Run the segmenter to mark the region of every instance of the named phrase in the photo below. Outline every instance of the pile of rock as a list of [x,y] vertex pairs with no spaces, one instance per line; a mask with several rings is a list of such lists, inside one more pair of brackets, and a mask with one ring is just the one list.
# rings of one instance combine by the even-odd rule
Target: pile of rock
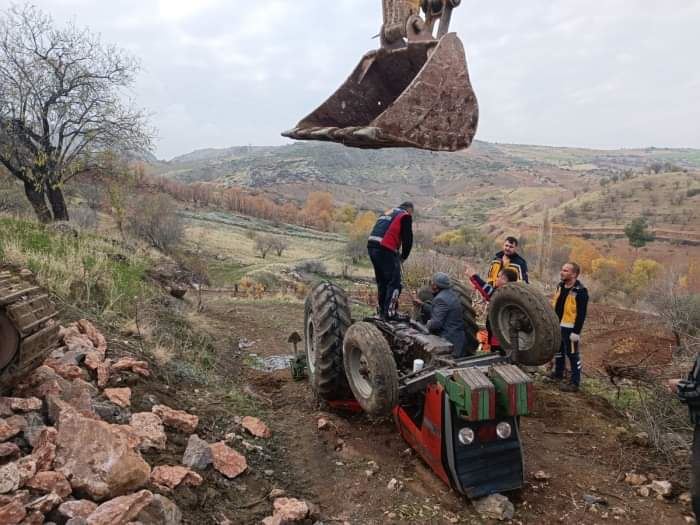
[[646,475],[632,472],[625,474],[624,480],[628,485],[635,487],[637,495],[644,497],[655,497],[661,500],[673,498],[673,487],[671,482],[666,480],[657,480],[653,474]]
[[[131,358],[111,359],[107,357],[107,344],[103,335],[88,321],[82,320],[61,329],[62,345],[14,391],[15,397],[0,397],[0,523],[7,525],[29,525],[45,523],[103,525],[137,522],[143,525],[181,523],[181,513],[175,503],[157,492],[168,493],[180,485],[198,486],[204,479],[192,469],[205,469],[209,464],[231,479],[247,469],[246,458],[223,442],[208,444],[194,434],[198,424],[197,416],[156,403],[150,412],[130,413],[132,391],[127,387],[108,388],[109,384],[122,385],[121,374],[149,377],[150,370],[147,362]],[[182,465],[161,465],[151,468],[140,452],[165,449],[167,441],[165,427],[191,435]],[[265,433],[255,421],[246,421],[257,431]]]

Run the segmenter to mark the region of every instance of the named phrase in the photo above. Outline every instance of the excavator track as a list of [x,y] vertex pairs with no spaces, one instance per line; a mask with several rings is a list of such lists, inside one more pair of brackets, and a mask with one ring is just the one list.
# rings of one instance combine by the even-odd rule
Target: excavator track
[[0,266],[0,394],[6,394],[26,375],[42,364],[51,351],[57,346],[59,326],[54,320],[58,312],[46,291],[12,268]]

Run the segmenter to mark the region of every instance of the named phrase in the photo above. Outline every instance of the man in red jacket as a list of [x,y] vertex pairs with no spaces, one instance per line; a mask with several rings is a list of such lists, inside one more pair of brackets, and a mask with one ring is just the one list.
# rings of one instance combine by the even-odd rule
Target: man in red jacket
[[[510,282],[514,282],[518,281],[518,274],[516,270],[512,268],[507,267],[500,270],[493,286],[482,279],[479,275],[474,273],[470,275],[470,281],[474,287],[482,296],[485,301],[489,302],[496,289],[501,287]],[[500,342],[493,332],[491,328],[489,319],[487,314],[486,325],[488,337],[488,342],[492,352],[502,352]]]
[[411,202],[404,202],[399,207],[388,210],[378,219],[373,228],[368,239],[368,254],[373,265],[378,289],[378,309],[380,316],[387,319],[394,318],[397,312],[399,296],[401,292],[401,262],[407,259],[412,248],[413,239],[412,228],[412,218],[414,207]]

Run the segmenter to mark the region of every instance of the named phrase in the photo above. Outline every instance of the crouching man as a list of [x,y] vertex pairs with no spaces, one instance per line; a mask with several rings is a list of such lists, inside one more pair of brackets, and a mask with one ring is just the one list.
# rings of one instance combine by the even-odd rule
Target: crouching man
[[426,325],[428,330],[453,344],[453,356],[457,358],[465,356],[466,338],[462,307],[459,298],[452,289],[450,278],[446,273],[438,272],[432,277],[431,288],[433,293],[432,306],[429,320]]

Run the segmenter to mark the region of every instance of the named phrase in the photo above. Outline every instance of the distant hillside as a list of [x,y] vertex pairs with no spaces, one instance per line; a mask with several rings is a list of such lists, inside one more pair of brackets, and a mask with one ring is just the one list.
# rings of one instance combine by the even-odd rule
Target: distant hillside
[[355,184],[370,180],[423,182],[511,170],[554,168],[579,172],[590,172],[598,170],[621,170],[629,168],[643,169],[657,163],[669,163],[685,169],[700,169],[700,150],[651,148],[631,150],[598,150],[575,148],[498,144],[475,141],[470,149],[456,153],[438,153],[412,149],[361,150],[328,143],[299,142],[287,146],[271,147],[243,146],[219,149],[200,149],[165,162],[153,163],[154,169],[160,174],[186,181],[218,181],[253,187],[262,187],[284,183],[314,180],[332,183]]
[[[555,216],[564,214],[562,206],[577,195],[601,190],[600,181],[656,170],[660,171],[659,181],[663,180],[665,172],[700,171],[700,150],[651,148],[643,149],[608,150],[500,144],[476,141],[467,151],[455,153],[439,153],[409,149],[361,150],[328,143],[302,142],[280,147],[258,147],[244,146],[219,149],[202,149],[175,158],[170,161],[149,164],[154,173],[186,182],[205,182],[241,186],[264,191],[280,200],[303,202],[310,191],[331,191],[338,202],[350,203],[358,207],[379,210],[405,199],[415,200],[424,215],[453,224],[471,223],[479,225],[492,221],[507,223],[518,222],[524,209],[531,223],[544,208],[555,208]],[[591,209],[589,204],[584,211],[599,210],[602,205],[597,203]],[[639,211],[639,206],[629,206],[630,213]],[[508,209],[513,215],[502,213]]]

